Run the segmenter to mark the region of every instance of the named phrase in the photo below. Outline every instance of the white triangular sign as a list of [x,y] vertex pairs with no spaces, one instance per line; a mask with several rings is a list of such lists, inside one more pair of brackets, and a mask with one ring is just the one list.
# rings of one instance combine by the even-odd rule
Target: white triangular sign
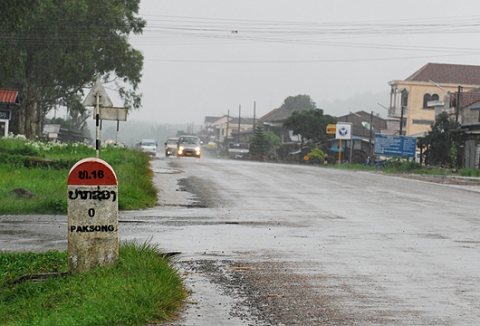
[[95,107],[97,104],[97,96],[99,96],[99,105],[105,107],[113,107],[113,104],[111,100],[105,90],[99,78],[96,82],[95,84],[92,88],[83,102],[83,106],[88,107],[86,106],[91,106]]

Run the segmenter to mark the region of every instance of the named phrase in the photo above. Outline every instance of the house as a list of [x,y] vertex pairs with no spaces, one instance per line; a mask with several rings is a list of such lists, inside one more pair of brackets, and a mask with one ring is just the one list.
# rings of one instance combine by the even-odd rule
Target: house
[[[461,124],[460,128],[452,132],[458,144],[458,153],[462,159],[461,167],[466,168],[480,168],[480,89],[475,89],[468,92],[453,93],[449,105],[452,107],[459,107],[458,120]],[[460,100],[459,106],[455,101],[459,98]]]
[[5,138],[8,136],[9,130],[9,123],[11,116],[10,106],[13,105],[17,106],[20,105],[20,101],[19,94],[18,90],[14,89],[0,89],[0,129],[3,129],[3,134]]
[[[459,107],[458,116],[458,122],[463,125],[464,124],[472,124],[480,122],[480,88],[472,90],[468,92],[456,92],[450,95],[449,107],[454,108]],[[458,98],[461,100],[457,103]]]
[[300,140],[297,135],[293,135],[293,132],[283,127],[283,122],[292,115],[295,110],[289,110],[281,108],[276,108],[278,109],[274,109],[263,116],[259,118],[259,123],[263,126],[265,131],[272,131],[281,139],[282,143],[299,142]]
[[239,143],[242,142],[248,142],[249,136],[253,134],[254,130],[254,119],[250,118],[232,118],[231,116],[229,121],[222,124],[221,123],[220,128],[221,140],[223,143],[226,138],[231,138],[231,140]]
[[204,122],[204,128],[201,130],[200,135],[201,139],[206,143],[211,142],[209,141],[217,142],[219,141],[220,135],[220,125],[228,120],[228,116],[226,115],[222,115],[224,116],[206,116]]
[[398,134],[410,136],[418,135],[430,131],[431,127],[435,120],[436,108],[438,113],[440,111],[446,111],[450,114],[455,115],[456,111],[449,104],[454,93],[459,90],[462,92],[468,92],[480,87],[480,66],[448,64],[428,63],[405,80],[396,80],[388,82],[391,88],[390,97],[390,105],[388,114],[389,118],[393,118],[400,119]]
[[207,116],[204,121],[205,125],[202,135],[206,134],[208,138],[208,141],[213,141],[219,143],[224,143],[226,139],[230,139],[237,142],[245,140],[245,135],[249,135],[253,133],[254,123],[254,119],[250,118],[246,118],[240,117],[241,118],[232,117],[228,115],[225,115],[220,117],[215,117]]
[[85,142],[89,143],[93,140],[90,137],[86,136],[81,132],[73,131],[62,127],[58,124],[45,124],[43,128],[43,133],[48,141],[52,141],[55,142],[59,141],[65,143],[76,142],[80,143],[81,142]]
[[364,111],[359,111],[355,113],[351,112],[347,115],[341,116],[337,118],[337,122],[348,122],[352,123],[352,136],[360,137],[365,140],[370,140],[374,141],[375,134],[380,133],[388,128],[387,121],[379,116],[373,115],[373,112],[369,113]]

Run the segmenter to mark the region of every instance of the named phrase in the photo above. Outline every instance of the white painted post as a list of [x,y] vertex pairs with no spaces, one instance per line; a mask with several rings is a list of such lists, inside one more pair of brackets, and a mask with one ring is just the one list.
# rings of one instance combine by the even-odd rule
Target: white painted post
[[114,171],[109,164],[99,158],[87,158],[76,163],[70,171],[68,180],[68,260],[70,272],[81,272],[90,270],[98,266],[112,265],[118,258],[119,245],[118,238],[118,185],[116,176]]

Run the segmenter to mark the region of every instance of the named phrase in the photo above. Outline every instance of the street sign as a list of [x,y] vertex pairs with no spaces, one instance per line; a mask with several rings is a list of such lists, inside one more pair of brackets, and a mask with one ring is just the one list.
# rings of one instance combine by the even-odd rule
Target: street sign
[[0,110],[0,120],[10,120],[11,118],[11,111],[9,110]]
[[326,128],[326,134],[336,134],[336,124],[328,124]]
[[97,79],[95,84],[92,88],[83,102],[83,106],[92,106],[96,109],[93,110],[93,116],[96,121],[96,157],[99,158],[100,138],[100,122],[99,124],[100,118],[100,107],[113,107],[113,104],[107,94],[104,88],[101,83],[100,79]]
[[416,153],[416,138],[412,137],[401,136],[395,135],[388,135],[376,134],[375,137],[374,154],[378,155],[393,156],[407,157],[414,158]]
[[352,135],[351,136],[351,131],[352,123],[337,123],[336,126],[336,139],[350,140]]
[[125,108],[105,107],[100,107],[100,117],[99,115],[100,120],[107,120],[126,121],[127,119],[127,109]]
[[105,90],[99,78],[96,82],[95,84],[87,95],[82,104],[86,107],[89,106],[97,107],[97,96],[99,97],[99,101],[98,103],[100,106],[107,107],[113,107],[113,104]]
[[96,267],[113,264],[118,258],[119,245],[118,238],[118,184],[114,170],[103,160],[96,158],[89,158],[78,161],[71,169],[68,178],[68,263],[70,272],[81,272],[90,270]]

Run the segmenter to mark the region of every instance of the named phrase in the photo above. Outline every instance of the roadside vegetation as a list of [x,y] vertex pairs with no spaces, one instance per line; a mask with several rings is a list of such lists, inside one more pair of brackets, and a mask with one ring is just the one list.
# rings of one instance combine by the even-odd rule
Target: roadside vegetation
[[[154,245],[148,244],[122,243],[120,247],[119,260],[115,265],[99,268],[80,274],[68,274],[67,253],[54,251],[39,253],[0,253],[0,324],[13,326],[50,325],[76,326],[89,325],[143,325],[172,320],[188,294],[177,271],[170,267],[168,258]],[[41,282],[35,281],[43,273],[58,272],[58,277],[49,276]]]
[[[0,195],[3,199],[0,205],[0,214],[67,214],[67,180],[70,169],[75,163],[84,158],[95,157],[95,149],[84,144],[59,144],[30,141],[20,136],[14,138],[0,139],[0,173],[2,177],[0,181]],[[100,150],[100,158],[104,160],[111,165],[117,175],[118,183],[119,210],[131,210],[152,207],[157,202],[157,191],[152,180],[153,173],[150,168],[148,155],[140,152],[125,148],[105,147]]]
[[374,171],[382,171],[388,173],[406,173],[422,175],[451,175],[467,177],[480,177],[480,169],[459,169],[458,171],[453,169],[436,166],[426,166],[414,161],[397,158],[390,158],[385,161],[385,167],[366,166],[362,164],[353,164],[331,165],[327,165],[333,168],[357,170]]

